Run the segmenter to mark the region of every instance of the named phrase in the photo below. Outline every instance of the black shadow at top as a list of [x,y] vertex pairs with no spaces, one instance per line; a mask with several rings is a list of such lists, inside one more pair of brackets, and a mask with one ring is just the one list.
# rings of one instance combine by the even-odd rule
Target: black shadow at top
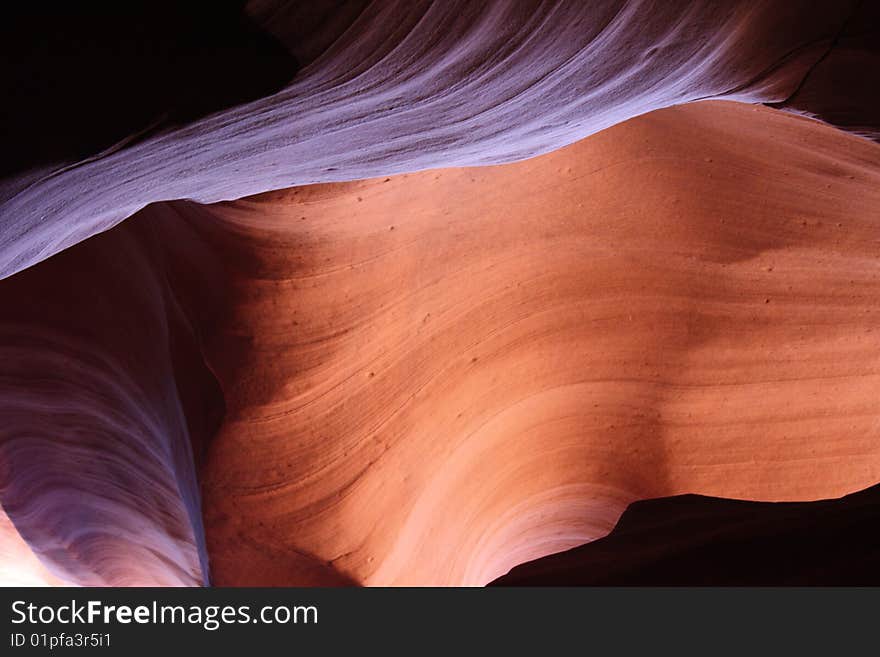
[[4,8],[0,28],[0,71],[3,80],[2,127],[3,136],[0,178],[48,165],[81,160],[151,130],[189,123],[205,115],[271,94],[286,85],[299,69],[296,59],[281,44],[250,21],[243,11],[243,2],[190,3],[161,1],[155,2],[125,2],[95,10],[86,3],[66,3],[62,8],[42,11]]

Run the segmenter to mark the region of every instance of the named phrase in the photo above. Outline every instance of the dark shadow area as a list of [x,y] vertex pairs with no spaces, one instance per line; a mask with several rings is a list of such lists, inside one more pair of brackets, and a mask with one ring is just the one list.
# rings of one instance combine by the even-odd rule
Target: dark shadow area
[[775,108],[788,108],[808,112],[831,124],[870,138],[880,142],[880,87],[877,72],[880,67],[880,3],[873,0],[863,0],[856,7],[827,54],[813,67],[794,93],[784,102],[767,104]]
[[554,554],[516,567],[489,586],[517,586],[792,585],[880,585],[880,484],[840,499],[798,503],[768,503],[739,501],[693,495],[685,495],[631,503],[609,536],[562,553]]
[[161,1],[149,3],[137,1],[90,9],[87,3],[69,3],[41,11],[5,9],[0,28],[0,67],[3,83],[3,153],[0,177],[54,163],[76,161],[96,154],[134,135],[191,122],[205,115],[271,94],[286,85],[299,69],[295,57],[273,37],[259,28],[244,15],[242,1],[221,0],[207,4]]
[[354,24],[361,14],[370,5],[370,0],[309,0],[305,1],[289,0],[269,0],[260,2],[252,2],[249,6],[249,13],[258,23],[282,42],[294,55],[302,67],[307,66],[320,56],[342,35]]

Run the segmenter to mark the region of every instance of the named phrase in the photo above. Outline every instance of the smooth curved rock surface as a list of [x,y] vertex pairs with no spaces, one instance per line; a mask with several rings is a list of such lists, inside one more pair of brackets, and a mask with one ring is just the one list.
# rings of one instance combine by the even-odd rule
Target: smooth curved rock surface
[[230,270],[230,310],[205,349],[223,388],[229,409],[203,470],[207,540],[217,583],[311,583],[316,561],[364,584],[485,584],[517,564],[604,536],[634,500],[687,493],[770,501],[822,499],[861,490],[880,480],[878,381],[880,146],[807,119],[742,104],[704,102],[651,113],[540,158],[498,167],[442,170],[351,183],[305,187],[193,211]]
[[[184,201],[153,206],[122,225],[4,282],[3,417],[12,418],[0,447],[6,464],[2,503],[21,534],[57,575],[79,583],[195,583],[208,580],[199,546],[206,545],[214,584],[484,584],[521,563],[605,536],[631,501],[687,493],[760,500],[805,500],[837,497],[880,480],[880,447],[876,442],[880,277],[877,260],[880,195],[880,146],[806,118],[743,104],[704,102],[653,112],[540,158],[496,167],[441,170],[340,184],[303,187],[211,207]],[[196,509],[195,471],[181,450],[191,441],[202,484],[205,542]],[[84,448],[91,459],[69,467]]]
[[[198,243],[175,218],[164,222],[158,208],[148,222],[134,222],[96,237],[2,283],[0,295],[0,503],[20,536],[28,543],[55,578],[83,585],[195,585],[209,582],[202,526],[201,506],[193,454],[215,430],[222,414],[223,398],[202,358],[193,324],[216,275],[207,259],[200,270]],[[178,255],[185,257],[187,276],[177,278],[173,292],[167,283]],[[188,297],[188,284],[198,287],[199,298]]]
[[[863,85],[836,79],[877,52],[857,28],[874,15],[858,3],[741,1],[729,3],[353,3],[338,12],[264,0],[251,3],[250,14],[303,62],[314,60],[281,92],[172,130],[140,134],[86,161],[24,171],[0,184],[0,323],[0,577],[4,582],[130,585],[269,584],[486,584],[519,564],[604,537],[633,501],[684,493],[791,502],[839,497],[880,481],[878,440],[880,145],[790,113],[737,103],[691,101],[722,96],[814,114],[869,135],[874,121]],[[282,191],[206,206],[270,189]]]
[[[837,0],[784,2],[741,0],[730,2],[668,2],[605,0],[590,3],[520,2],[479,3],[389,0],[367,4],[352,23],[348,17],[328,27],[319,43],[331,43],[328,33],[344,30],[287,88],[264,99],[211,115],[190,125],[115,147],[85,160],[23,172],[0,185],[0,277],[9,276],[114,225],[152,202],[185,198],[210,203],[297,185],[358,179],[430,168],[492,164],[522,159],[559,148],[634,116],[667,106],[710,97],[760,102],[784,101],[828,49],[856,3]],[[290,5],[254,3],[253,15],[282,39],[291,38],[289,30],[270,19]]]

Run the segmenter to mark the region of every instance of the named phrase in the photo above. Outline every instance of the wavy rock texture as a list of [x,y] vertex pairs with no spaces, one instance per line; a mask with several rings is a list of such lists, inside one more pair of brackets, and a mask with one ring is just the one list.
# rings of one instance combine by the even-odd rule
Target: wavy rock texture
[[[349,10],[317,32],[319,39],[290,48],[313,57],[322,44],[332,44],[285,89],[268,97],[132,143],[125,142],[91,158],[25,172],[0,186],[0,277],[8,276],[115,224],[152,202],[184,198],[211,203],[296,185],[366,178],[428,168],[502,163],[554,150],[626,119],[662,107],[708,97],[756,101],[783,101],[794,91],[805,74],[827,51],[856,3],[837,0],[784,2],[741,0],[730,2],[672,2],[603,0],[589,3],[428,1],[390,0],[366,4],[351,23]],[[255,2],[252,14],[282,39],[297,39],[303,33],[284,27],[291,3]],[[60,107],[70,99],[58,98],[51,105]]]
[[485,584],[518,563],[604,536],[633,500],[688,492],[760,500],[806,500],[840,496],[880,480],[878,377],[880,147],[811,121],[743,105],[702,103],[649,114],[550,155],[503,167],[445,170],[347,184],[301,188],[199,210],[199,224],[216,235],[216,247],[230,266],[232,310],[206,348],[230,406],[204,470],[206,528],[217,583],[323,583],[318,563],[365,584]]
[[[865,94],[828,83],[851,54],[874,52],[856,29],[857,3],[607,3],[355,3],[340,11],[302,13],[301,4],[253,2],[249,11],[307,66],[287,88],[267,98],[126,142],[87,161],[28,171],[3,183],[0,213],[0,391],[0,575],[8,582],[99,584],[485,584],[519,564],[604,537],[634,500],[687,493],[772,501],[814,500],[842,496],[880,481],[878,428],[880,146],[809,119],[739,103],[683,102],[721,95],[816,114],[867,133],[875,122],[869,112],[848,112]],[[189,200],[214,201],[315,182],[215,206]]]
[[[212,578],[219,584],[482,584],[520,563],[604,536],[632,500],[687,492],[765,500],[804,500],[839,496],[880,479],[877,441],[878,249],[880,147],[807,119],[738,104],[700,103],[651,113],[544,157],[499,167],[445,170],[342,184],[298,188],[214,207],[182,202],[159,206],[4,283],[7,379],[6,417],[27,408],[4,442],[4,507],[39,555],[74,582],[198,582],[199,527],[192,511],[193,477],[186,463],[168,473],[169,452],[192,436],[201,470]],[[82,435],[107,435],[92,445],[101,469],[71,468],[65,454],[84,449],[70,420],[82,421]],[[84,499],[58,493],[51,457],[58,454],[69,487],[94,494],[95,519],[83,518]],[[226,417],[210,443],[223,402],[209,390],[214,372],[226,399]],[[79,523],[51,524],[64,502],[78,509]],[[156,528],[118,545],[119,528],[142,525]],[[92,543],[58,545],[65,532],[95,534]],[[45,451],[36,459],[27,455],[32,435],[44,435]],[[164,448],[153,460],[167,472],[145,470],[144,453]],[[90,402],[75,406],[86,381],[93,386]],[[63,369],[48,359],[54,353],[68,360]],[[131,560],[132,552],[164,558]],[[67,370],[72,378],[47,385]]]
[[[162,222],[157,210],[149,223],[139,221],[96,237],[4,282],[0,289],[0,479],[0,503],[17,531],[57,578],[84,585],[190,585],[208,582],[198,486],[192,456],[222,415],[222,398],[201,357],[191,322],[201,305],[187,300],[187,281],[198,286],[203,299],[217,273],[198,269],[198,244],[178,221]],[[186,246],[187,280],[179,277],[172,293],[166,279],[174,270],[175,245]]]

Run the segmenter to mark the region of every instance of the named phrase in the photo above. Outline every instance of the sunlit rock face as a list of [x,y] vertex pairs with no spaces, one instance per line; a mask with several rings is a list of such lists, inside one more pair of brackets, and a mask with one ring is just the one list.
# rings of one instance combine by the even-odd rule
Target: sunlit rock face
[[215,580],[226,583],[295,582],[314,576],[315,560],[358,582],[369,584],[484,584],[519,563],[604,536],[633,500],[690,492],[755,500],[816,500],[863,489],[880,479],[880,445],[876,442],[880,272],[876,260],[880,203],[880,147],[805,119],[739,104],[702,103],[651,113],[541,158],[493,168],[439,170],[346,184],[299,188],[204,209],[197,221],[214,232],[230,274],[232,309],[206,350],[227,397],[227,415],[203,471],[206,529]]
[[[880,348],[880,144],[797,114],[813,114],[868,136],[876,127],[863,85],[833,82],[848,61],[872,62],[874,15],[853,3],[460,3],[354,2],[343,7],[252,1],[246,13],[277,68],[260,85],[294,76],[283,88],[241,105],[255,90],[230,89],[194,115],[177,112],[92,157],[53,161],[8,175],[0,191],[0,414],[0,580],[5,584],[160,585],[482,585],[527,562],[603,538],[633,501],[690,493],[759,501],[806,502],[847,495],[880,481],[877,384]],[[667,533],[638,530],[639,540],[661,546]],[[715,97],[772,104],[789,112],[738,102],[691,102]],[[765,521],[755,520],[752,536],[774,541]],[[570,560],[552,572],[576,573]]]
[[[6,181],[0,194],[0,276],[8,276],[121,221],[150,202],[182,198],[213,202],[296,185],[357,179],[437,167],[491,164],[521,159],[559,148],[635,115],[674,104],[715,96],[751,101],[783,101],[827,51],[855,2],[660,2],[607,0],[585,3],[527,2],[420,2],[385,0],[365,5],[351,23],[350,10],[338,21],[328,21],[316,48],[328,44],[293,80],[282,91],[177,128],[158,122],[154,127],[80,161],[46,164]],[[250,13],[296,52],[302,36],[283,22],[288,3],[255,3]],[[193,70],[193,83],[209,72],[220,86],[225,80],[213,71]],[[227,84],[245,84],[250,78],[237,73]],[[170,59],[168,75],[177,79],[177,60]],[[124,76],[108,77],[106,85],[123,85]],[[70,99],[45,99],[57,109]]]
[[37,587],[62,585],[66,583],[54,576],[37,557],[26,542],[21,537],[18,532],[5,513],[0,513],[0,580],[3,586],[20,586]]
[[[519,563],[602,537],[632,500],[689,492],[758,500],[808,500],[840,496],[876,482],[880,458],[872,430],[876,422],[878,271],[875,263],[880,147],[809,120],[740,104],[700,103],[650,114],[538,159],[490,168],[440,170],[350,183],[297,188],[213,207],[183,202],[152,207],[126,223],[6,282],[19,338],[18,352],[35,382],[7,400],[8,409],[33,407],[4,446],[8,457],[34,463],[32,479],[18,474],[7,485],[40,487],[28,514],[3,501],[32,546],[50,545],[50,536],[29,533],[23,517],[44,528],[61,502],[83,509],[84,499],[54,495],[48,457],[26,461],[31,444],[51,455],[92,447],[97,470],[64,469],[84,492],[98,481],[93,528],[127,526],[133,510],[156,525],[155,536],[132,533],[131,546],[98,532],[84,565],[115,581],[175,582],[164,566],[148,574],[126,572],[133,547],[195,569],[202,533],[193,509],[195,470],[172,451],[194,437],[213,582],[226,584],[483,584]],[[53,326],[67,342],[36,342],[24,326]],[[72,372],[60,392],[45,384],[46,372]],[[121,559],[121,580],[105,573],[103,559]],[[176,469],[149,472],[145,454]],[[8,358],[8,380],[30,381]],[[68,409],[90,384],[92,403]],[[63,563],[70,550],[40,552]],[[45,358],[55,353],[69,361],[63,367]],[[62,431],[74,418],[82,431]]]

